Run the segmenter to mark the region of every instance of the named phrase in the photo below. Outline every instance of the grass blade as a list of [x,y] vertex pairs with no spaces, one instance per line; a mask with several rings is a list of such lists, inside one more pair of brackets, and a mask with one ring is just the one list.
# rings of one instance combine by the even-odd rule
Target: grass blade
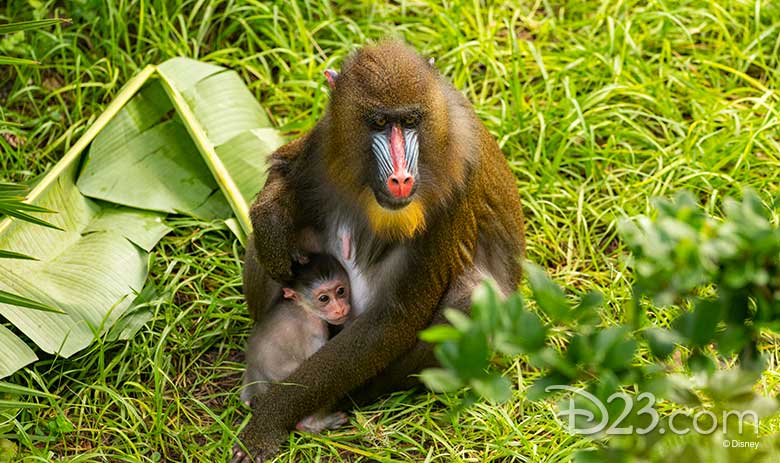
[[65,314],[62,310],[38,302],[6,291],[0,290],[0,303],[13,305],[41,311],[59,314]]
[[0,25],[0,34],[6,34],[21,31],[39,29],[45,28],[55,24],[69,24],[72,20],[65,18],[54,18],[52,19],[46,19],[9,23]]

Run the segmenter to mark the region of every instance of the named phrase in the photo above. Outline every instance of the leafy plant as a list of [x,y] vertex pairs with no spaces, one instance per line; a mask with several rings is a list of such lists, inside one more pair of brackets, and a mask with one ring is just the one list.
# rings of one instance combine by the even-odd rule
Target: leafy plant
[[[47,213],[52,212],[41,207],[25,203],[24,197],[27,187],[10,183],[0,182],[0,217],[9,216],[32,223],[48,227],[57,228],[57,227],[45,221],[30,214],[31,213]],[[0,25],[0,35],[14,33],[23,34],[24,31],[42,29],[51,25],[68,22],[68,20],[56,18],[4,24]],[[60,313],[58,309],[29,298],[0,289],[0,303],[8,304],[38,310]],[[0,55],[0,65],[25,65],[38,64],[33,60]],[[25,259],[35,260],[31,256],[21,253],[0,249],[0,258]]]
[[[780,229],[770,222],[770,214],[753,191],[745,190],[742,201],[726,198],[723,203],[724,221],[705,215],[688,192],[678,194],[674,201],[659,200],[657,204],[659,215],[654,221],[644,217],[621,223],[622,234],[633,254],[632,265],[636,273],[634,313],[637,321],[645,314],[640,310],[639,297],[650,297],[659,305],[690,303],[691,309],[679,316],[668,330],[657,328],[647,331],[646,337],[654,354],[663,358],[671,352],[669,344],[673,340],[693,348],[694,353],[688,361],[693,370],[714,368],[714,361],[706,354],[707,346],[714,341],[721,355],[737,354],[744,365],[759,362],[757,347],[760,329],[764,328],[777,331],[780,326]],[[701,296],[701,287],[714,285],[715,296]]]
[[[63,159],[37,183],[23,204],[17,196],[7,202],[16,208],[8,214],[38,224],[44,224],[37,214],[56,209],[49,228],[33,227],[31,223],[7,220],[0,221],[0,249],[7,249],[6,255],[33,257],[10,264],[0,261],[0,291],[21,295],[22,299],[0,300],[0,314],[45,352],[68,357],[89,345],[124,317],[133,317],[148,271],[148,253],[171,228],[163,222],[167,214],[185,214],[203,219],[224,221],[241,240],[249,232],[248,203],[262,186],[265,176],[265,156],[282,143],[261,108],[235,73],[220,67],[183,58],[175,58],[160,65],[147,67],[127,84],[107,109],[73,146]],[[37,359],[33,351],[14,333],[0,324],[0,378]],[[57,313],[20,310],[16,303],[27,299],[39,301]],[[136,319],[123,325],[138,327],[144,322]],[[122,328],[120,337],[132,336],[133,330]]]
[[[508,380],[489,368],[491,352],[525,356],[528,362],[545,373],[527,391],[528,398],[535,401],[574,385],[588,393],[559,402],[560,414],[573,417],[574,431],[600,421],[604,424],[596,434],[603,437],[603,430],[623,424],[647,431],[627,438],[610,440],[610,446],[580,454],[581,461],[653,459],[652,453],[669,425],[665,418],[639,409],[621,406],[629,401],[641,401],[644,392],[686,407],[699,407],[705,404],[724,410],[752,411],[757,418],[777,412],[778,401],[759,395],[752,390],[764,367],[759,353],[760,329],[777,330],[780,319],[780,229],[770,221],[770,212],[752,191],[745,190],[742,201],[726,198],[723,205],[725,216],[721,221],[704,213],[688,192],[679,193],[673,201],[657,200],[655,218],[641,217],[621,222],[619,230],[632,254],[630,263],[635,272],[634,296],[626,323],[609,326],[598,314],[601,298],[596,292],[583,295],[575,304],[540,268],[527,262],[525,269],[536,311],[531,310],[519,292],[502,301],[489,282],[474,292],[471,318],[451,310],[446,315],[452,326],[436,326],[421,333],[421,339],[437,343],[435,352],[443,368],[423,371],[422,380],[433,390],[451,392],[468,385],[467,404],[480,397],[503,402],[512,395]],[[655,326],[642,310],[648,297],[663,310],[674,305],[680,312],[667,327]],[[659,363],[643,361],[648,353],[661,363],[682,347],[687,351],[687,366],[694,376],[673,374]],[[717,367],[733,356],[738,360],[738,366],[728,371]],[[689,454],[703,458],[700,445],[684,447]]]
[[[29,213],[51,213],[52,211],[42,207],[25,203],[23,194],[27,191],[27,186],[0,182],[0,217],[8,216],[31,223],[56,229],[60,228]],[[61,313],[59,310],[31,299],[6,291],[0,290],[0,303],[9,304],[32,309]],[[26,254],[0,249],[0,258],[31,260],[36,260],[35,258]]]

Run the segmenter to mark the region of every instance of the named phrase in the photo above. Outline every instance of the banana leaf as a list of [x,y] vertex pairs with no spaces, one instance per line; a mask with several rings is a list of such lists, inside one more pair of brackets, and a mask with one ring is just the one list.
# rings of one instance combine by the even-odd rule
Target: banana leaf
[[[52,170],[44,175],[27,197],[27,203],[58,212],[44,218],[58,228],[46,228],[9,217],[0,221],[0,247],[8,256],[27,255],[35,260],[0,259],[0,289],[56,309],[59,313],[0,303],[0,355],[0,379],[36,360],[39,352],[68,357],[88,346],[99,336],[127,339],[149,319],[149,311],[135,311],[148,274],[148,254],[171,228],[166,223],[167,214],[180,214],[208,220],[224,220],[242,241],[251,228],[248,216],[249,203],[265,183],[265,158],[283,141],[237,74],[224,68],[184,58],[175,58],[159,65],[147,67],[127,83],[114,100]],[[29,212],[40,219],[40,212]]]

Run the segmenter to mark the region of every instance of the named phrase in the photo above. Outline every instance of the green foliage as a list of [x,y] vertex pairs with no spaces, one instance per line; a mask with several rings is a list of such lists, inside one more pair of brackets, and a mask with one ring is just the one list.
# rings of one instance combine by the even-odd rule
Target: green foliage
[[[12,185],[0,190],[0,208],[13,218],[54,229],[42,230],[7,220],[0,222],[0,247],[11,249],[8,255],[36,257],[11,264],[0,263],[0,314],[45,352],[69,357],[106,333],[124,316],[124,322],[108,338],[131,336],[150,316],[135,314],[147,275],[148,252],[172,229],[163,223],[164,213],[186,214],[205,219],[220,219],[239,223],[235,229],[241,239],[250,229],[247,204],[263,185],[266,155],[282,143],[260,107],[235,73],[215,65],[179,58],[142,70],[57,165],[39,181],[27,201],[2,191],[17,192]],[[0,331],[0,377],[6,377],[37,358],[31,349],[18,337],[3,327]],[[50,211],[44,205],[57,210],[53,226],[30,214]],[[17,310],[19,305],[53,313],[43,314]]]
[[[0,24],[0,35],[11,34],[10,40],[3,39],[0,45],[0,50],[14,49],[24,40],[24,31],[36,30],[43,29],[56,24],[66,24],[70,21],[66,19],[54,18],[52,19],[45,19],[17,22],[13,22],[5,24]],[[0,55],[0,65],[34,65],[39,63],[34,60],[4,55]]]
[[[24,202],[24,195],[27,190],[27,186],[0,182],[0,220],[5,216],[9,216],[27,222],[55,229],[60,229],[59,227],[32,215],[29,213],[51,213],[52,211],[42,207],[30,204]],[[0,289],[0,304],[7,304],[54,313],[62,313],[61,310],[33,299]],[[23,253],[0,249],[0,258],[28,260],[37,260],[33,257]]]
[[[24,194],[27,190],[26,186],[10,183],[0,182],[0,220],[6,215],[24,221],[50,228],[58,229],[60,228],[31,214],[32,213],[52,213],[48,209],[24,202]],[[9,34],[15,34],[16,40],[7,43],[4,38],[1,48],[5,48],[23,38],[24,31],[42,29],[55,24],[59,24],[68,21],[56,18],[0,24],[0,35]],[[62,313],[61,310],[33,299],[0,289],[0,304],[6,304],[54,313]],[[33,60],[0,55],[0,65],[23,65],[38,64]],[[4,258],[28,260],[35,260],[35,258],[23,253],[0,249],[0,258]],[[0,339],[6,337],[0,334]]]
[[[762,328],[777,331],[780,325],[780,228],[771,223],[771,214],[753,191],[746,190],[741,201],[726,197],[723,203],[724,216],[722,220],[706,215],[688,192],[679,193],[673,201],[657,200],[658,215],[654,220],[644,217],[620,223],[621,232],[632,254],[631,264],[636,272],[634,311],[640,307],[639,299],[647,295],[660,305],[690,303],[693,308],[677,318],[666,338],[676,338],[679,344],[703,348],[714,340],[723,354],[737,353],[744,364],[758,361],[756,345]],[[700,288],[711,284],[716,296],[702,296]],[[702,357],[694,355],[693,360],[701,363]],[[658,331],[648,336],[657,338]],[[654,353],[659,345],[655,343]]]
[[[50,213],[55,212],[50,210],[36,205],[24,203],[25,195],[28,189],[26,186],[8,183],[0,183],[0,218],[4,215],[16,218],[31,223],[59,230],[62,228],[29,214],[32,213]],[[31,257],[18,254],[12,255],[2,255],[2,257],[26,258],[31,259]]]
[[[632,324],[607,325],[596,311],[602,299],[593,293],[585,294],[576,305],[538,266],[527,263],[525,269],[536,310],[545,315],[543,320],[527,307],[519,292],[500,302],[495,286],[488,282],[473,292],[472,322],[460,316],[452,328],[435,327],[420,333],[422,338],[439,344],[434,348],[444,369],[425,371],[421,378],[431,389],[451,392],[461,385],[470,386],[471,393],[500,403],[511,396],[505,388],[482,386],[501,383],[502,376],[487,365],[490,351],[511,355],[524,354],[529,364],[545,373],[528,390],[528,399],[537,400],[558,392],[566,385],[584,386],[587,392],[559,404],[562,415],[575,416],[575,430],[600,422],[599,433],[628,423],[651,433],[642,433],[629,444],[621,443],[581,455],[578,461],[600,459],[633,461],[660,442],[655,411],[624,406],[631,400],[640,402],[648,391],[684,406],[699,406],[706,402],[728,410],[749,410],[762,417],[777,412],[778,401],[756,394],[752,389],[765,365],[759,355],[760,328],[776,330],[780,323],[780,228],[771,222],[771,214],[754,193],[746,189],[741,202],[728,197],[723,202],[724,218],[718,219],[705,213],[688,192],[678,194],[673,201],[658,200],[655,219],[643,216],[621,222],[620,231],[632,255],[630,263],[635,272]],[[690,350],[686,362],[696,381],[666,373],[665,369],[642,361],[639,345],[646,345],[660,363],[682,346]],[[658,304],[685,308],[666,328],[653,325],[642,310],[646,297]],[[717,364],[735,354],[740,364],[729,370],[720,370]],[[685,450],[699,456],[696,444]],[[589,418],[583,420],[581,412],[589,409]],[[555,327],[565,327],[566,333],[561,336]]]

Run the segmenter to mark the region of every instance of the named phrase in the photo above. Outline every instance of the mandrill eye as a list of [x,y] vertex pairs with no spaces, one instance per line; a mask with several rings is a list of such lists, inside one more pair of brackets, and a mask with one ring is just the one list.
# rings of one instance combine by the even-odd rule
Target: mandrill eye
[[404,116],[402,120],[402,124],[407,128],[412,128],[416,127],[419,122],[419,118],[418,115],[414,114],[410,114],[405,116]]
[[339,287],[336,292],[338,294],[336,295],[343,296],[345,292],[345,291],[344,287]]
[[371,118],[371,125],[376,129],[380,130],[384,129],[387,123],[387,119],[382,115],[378,115]]
[[329,301],[329,297],[326,295],[323,295],[319,296],[318,300],[323,303],[327,303]]

